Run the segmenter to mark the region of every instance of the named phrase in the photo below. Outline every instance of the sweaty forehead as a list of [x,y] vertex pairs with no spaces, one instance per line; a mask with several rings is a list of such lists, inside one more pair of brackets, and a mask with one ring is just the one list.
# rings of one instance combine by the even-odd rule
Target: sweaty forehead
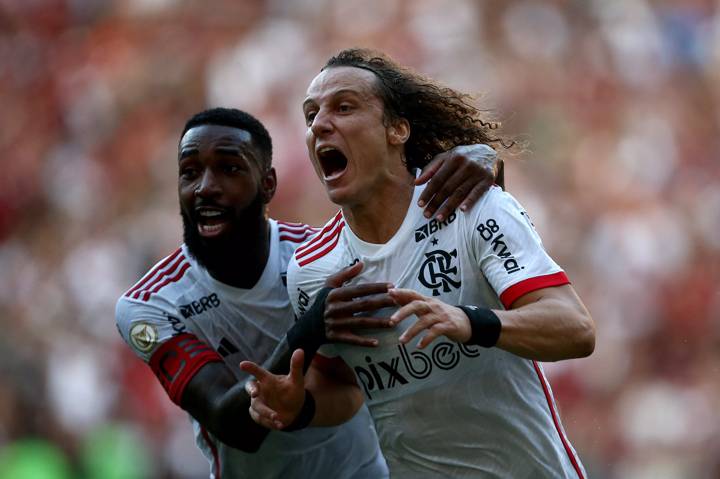
[[248,131],[233,127],[208,124],[196,126],[188,130],[183,136],[180,142],[180,148],[188,146],[193,146],[197,147],[217,144],[241,146],[248,148],[252,147],[252,136]]
[[345,66],[327,68],[314,78],[307,89],[306,100],[320,102],[324,98],[329,97],[337,93],[345,91],[353,92],[365,98],[369,99],[377,96],[375,87],[376,87],[377,78],[372,72],[360,68]]

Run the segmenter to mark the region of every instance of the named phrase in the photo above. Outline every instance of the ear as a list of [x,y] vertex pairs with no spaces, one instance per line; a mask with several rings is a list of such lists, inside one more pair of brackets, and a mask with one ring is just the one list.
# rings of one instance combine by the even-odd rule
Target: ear
[[276,172],[273,166],[265,173],[264,173],[261,179],[261,189],[263,197],[264,203],[267,204],[271,201],[275,193],[277,184]]
[[392,145],[403,145],[408,139],[410,135],[410,126],[408,121],[404,118],[400,118],[393,121],[391,125],[387,129],[387,134],[388,142]]

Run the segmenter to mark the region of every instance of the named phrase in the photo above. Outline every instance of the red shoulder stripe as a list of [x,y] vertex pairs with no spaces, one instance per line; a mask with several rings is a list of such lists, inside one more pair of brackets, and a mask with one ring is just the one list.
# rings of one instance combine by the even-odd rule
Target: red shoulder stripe
[[166,258],[159,264],[153,268],[137,283],[129,290],[123,295],[128,297],[137,290],[145,285],[151,278],[172,261],[180,254],[182,248],[178,248],[176,251]]
[[288,241],[296,243],[300,243],[305,241],[312,236],[318,231],[309,227],[305,230],[300,231],[288,230],[280,230],[280,235],[279,237],[280,241]]
[[336,238],[336,237],[342,229],[346,222],[342,221],[335,225],[334,229],[320,238],[321,234],[317,236],[306,245],[301,246],[299,249],[303,248],[303,251],[299,252],[296,251],[296,259],[299,261],[311,254]]
[[341,210],[331,222],[326,225],[316,237],[307,244],[299,247],[296,253],[301,253],[305,250],[313,246],[317,242],[319,241],[333,229],[340,220],[342,216]]
[[135,291],[131,296],[132,298],[137,299],[140,297],[143,292],[151,288],[165,277],[173,273],[178,267],[185,259],[185,256],[181,254],[175,261],[165,268],[157,273],[153,279],[141,288]]
[[148,301],[151,295],[158,292],[161,289],[167,285],[178,281],[190,267],[190,262],[184,262],[177,273],[173,276],[166,279],[162,282],[158,284],[152,289],[145,292],[143,296],[143,301]]
[[[335,233],[332,234],[334,235],[328,238],[333,240],[328,244],[316,254],[312,256],[306,258],[299,262],[299,266],[304,266],[326,255],[333,250],[338,243],[340,236],[342,230],[346,223],[343,220],[338,226]],[[308,249],[308,253],[310,252]]]

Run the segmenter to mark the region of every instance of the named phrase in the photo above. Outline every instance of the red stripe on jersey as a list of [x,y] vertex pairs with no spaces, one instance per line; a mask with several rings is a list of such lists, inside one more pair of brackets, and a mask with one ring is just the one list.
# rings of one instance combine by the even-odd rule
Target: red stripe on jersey
[[533,360],[532,363],[542,386],[545,397],[549,407],[556,430],[558,433],[565,450],[568,455],[571,462],[580,479],[586,479],[579,464],[579,461],[570,445],[562,427],[555,407],[555,402],[545,377],[537,362]]
[[[300,260],[316,251],[321,248],[329,242],[333,241],[337,237],[344,226],[346,222],[342,221],[337,224],[333,230],[326,234],[321,238],[318,236],[306,245],[299,247],[304,249],[301,253],[296,251],[296,259]],[[307,245],[312,245],[308,249]]]
[[[307,257],[298,263],[301,267],[306,265],[326,255],[333,250],[339,241],[341,231],[345,225],[345,221],[339,223],[337,228],[333,235],[329,237],[320,244],[318,246],[319,249],[325,242],[332,241],[314,255],[309,257],[306,256],[313,251],[307,250],[303,256]],[[299,259],[299,256],[296,257]]]
[[288,241],[296,243],[300,243],[306,241],[310,237],[319,231],[306,225],[302,225],[304,227],[299,229],[295,228],[279,227],[278,230],[280,234],[279,239],[281,241]]
[[220,355],[206,343],[198,339],[194,334],[184,333],[173,337],[162,344],[151,356],[149,364],[155,374],[173,402],[180,406],[183,393],[186,386],[201,367],[210,362],[222,362]]
[[294,237],[282,235],[279,238],[280,241],[289,241],[295,243],[304,243],[307,238],[307,236],[299,237]]
[[304,232],[308,230],[315,229],[307,225],[301,225],[293,226],[281,224],[278,225],[278,230],[284,232]]
[[128,297],[137,290],[145,285],[151,278],[172,261],[180,254],[182,248],[178,248],[177,250],[152,269],[137,283],[129,290],[125,294],[124,296]]
[[166,279],[162,282],[157,284],[154,288],[145,292],[143,296],[143,301],[148,301],[151,295],[158,292],[161,289],[167,285],[178,281],[190,267],[190,262],[184,262],[178,271],[175,275]]
[[200,426],[202,436],[205,441],[208,445],[210,449],[214,459],[214,470],[215,479],[221,479],[220,470],[220,464],[219,455],[216,447],[214,443],[210,438],[208,433],[204,426]]
[[315,245],[317,242],[322,240],[336,225],[340,220],[342,216],[342,212],[338,212],[332,222],[325,226],[319,234],[312,240],[309,243],[298,248],[295,254],[301,253]]
[[182,264],[185,259],[185,255],[180,255],[173,263],[162,270],[147,284],[132,294],[132,298],[136,299],[140,298],[142,293],[153,287],[153,286],[164,279],[167,276],[171,274]]
[[510,309],[512,305],[517,299],[526,294],[536,290],[548,287],[559,286],[570,283],[570,282],[565,272],[561,271],[557,273],[529,278],[521,281],[505,289],[499,297],[506,309]]

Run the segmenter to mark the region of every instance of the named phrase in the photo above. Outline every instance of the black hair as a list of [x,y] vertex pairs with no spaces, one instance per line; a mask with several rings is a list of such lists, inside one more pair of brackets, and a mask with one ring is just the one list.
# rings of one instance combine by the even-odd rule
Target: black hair
[[244,130],[250,133],[253,143],[257,148],[261,154],[261,166],[268,170],[272,164],[272,141],[268,132],[262,123],[253,116],[246,112],[232,108],[224,108],[218,107],[199,112],[188,119],[184,127],[180,136],[181,140],[187,131],[195,127],[203,125],[213,125],[230,127]]

